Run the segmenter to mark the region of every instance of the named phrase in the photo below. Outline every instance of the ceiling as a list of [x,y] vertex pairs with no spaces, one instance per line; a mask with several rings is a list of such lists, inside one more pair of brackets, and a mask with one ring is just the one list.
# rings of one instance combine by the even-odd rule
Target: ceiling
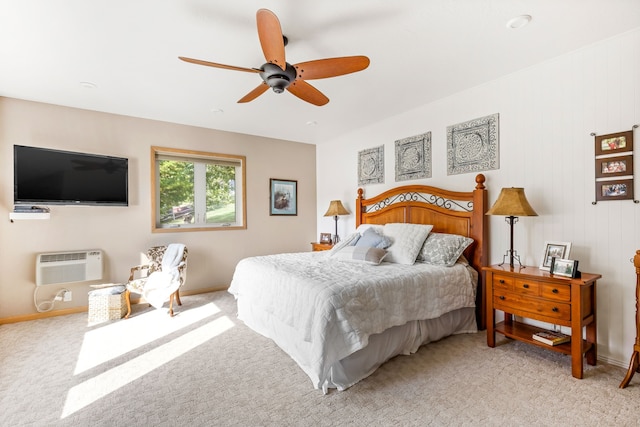
[[[592,43],[640,27],[640,0],[279,0],[206,1],[202,0],[30,0],[26,1],[0,0],[0,96],[315,144],[327,140]],[[265,61],[257,35],[256,10],[268,8],[279,17],[283,33],[288,37],[287,60],[291,64],[329,57],[367,55],[372,62],[366,70],[357,73],[309,82],[331,99],[327,105],[319,107],[306,103],[287,92],[280,94],[268,91],[250,103],[240,104],[236,102],[262,82],[257,74],[200,66],[177,60],[183,56],[247,68],[260,67]],[[529,25],[518,29],[506,28],[509,20],[524,13],[533,16]]]

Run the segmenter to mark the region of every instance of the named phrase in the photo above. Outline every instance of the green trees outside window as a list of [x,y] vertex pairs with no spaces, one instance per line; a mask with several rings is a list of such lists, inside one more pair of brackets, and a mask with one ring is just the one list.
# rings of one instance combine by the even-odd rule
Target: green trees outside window
[[189,151],[156,147],[152,147],[152,155],[154,171],[153,189],[154,195],[154,230],[188,230],[246,228],[245,221],[244,194],[245,160],[244,156]]

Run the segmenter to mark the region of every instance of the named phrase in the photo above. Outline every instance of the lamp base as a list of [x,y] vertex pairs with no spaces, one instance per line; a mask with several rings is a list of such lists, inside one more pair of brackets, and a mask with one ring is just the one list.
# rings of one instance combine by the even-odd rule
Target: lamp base
[[505,254],[503,255],[503,259],[502,263],[498,264],[500,266],[505,265],[503,264],[509,263],[511,267],[514,267],[514,261],[518,261],[517,262],[521,268],[525,268],[525,267],[521,262],[519,254],[518,256],[516,251],[507,250]]

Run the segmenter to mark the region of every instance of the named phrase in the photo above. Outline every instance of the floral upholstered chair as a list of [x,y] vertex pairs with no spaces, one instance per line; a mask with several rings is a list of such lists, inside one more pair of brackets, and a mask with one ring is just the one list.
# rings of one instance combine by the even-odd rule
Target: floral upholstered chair
[[129,278],[126,284],[125,297],[127,305],[127,313],[124,318],[129,318],[131,311],[130,293],[141,294],[153,307],[160,308],[169,298],[169,315],[173,317],[173,303],[174,297],[178,305],[182,305],[180,300],[179,291],[186,281],[187,260],[188,252],[186,246],[179,244],[172,244],[167,246],[157,246],[149,248],[147,252],[148,263],[132,267]]

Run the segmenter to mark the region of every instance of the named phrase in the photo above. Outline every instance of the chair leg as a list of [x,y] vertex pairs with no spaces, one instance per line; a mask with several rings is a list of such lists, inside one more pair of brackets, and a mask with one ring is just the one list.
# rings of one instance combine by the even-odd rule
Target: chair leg
[[182,304],[180,299],[179,290],[179,289],[175,291],[176,301],[179,306],[183,305]]
[[169,313],[170,317],[172,317],[174,316],[173,307],[172,309],[173,303],[175,292],[170,295]]
[[125,290],[125,298],[127,306],[127,313],[124,318],[127,319],[128,319],[131,313],[130,293],[130,292],[127,288],[127,290]]

